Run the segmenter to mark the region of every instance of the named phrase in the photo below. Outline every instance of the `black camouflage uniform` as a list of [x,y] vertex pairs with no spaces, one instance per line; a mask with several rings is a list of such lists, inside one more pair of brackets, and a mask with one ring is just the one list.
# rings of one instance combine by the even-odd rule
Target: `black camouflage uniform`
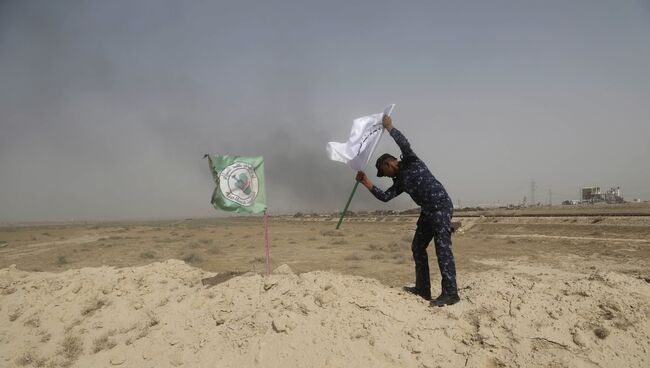
[[434,239],[435,248],[442,279],[442,293],[449,295],[457,294],[455,264],[451,246],[451,222],[453,207],[451,200],[442,184],[434,177],[423,161],[418,158],[411,148],[409,142],[399,130],[393,128],[389,132],[401,150],[402,154],[397,175],[393,178],[393,185],[385,192],[373,185],[370,193],[385,203],[403,192],[408,193],[421,210],[412,244],[412,249],[416,274],[416,290],[423,295],[430,296],[430,279],[428,261],[427,248],[431,240]]

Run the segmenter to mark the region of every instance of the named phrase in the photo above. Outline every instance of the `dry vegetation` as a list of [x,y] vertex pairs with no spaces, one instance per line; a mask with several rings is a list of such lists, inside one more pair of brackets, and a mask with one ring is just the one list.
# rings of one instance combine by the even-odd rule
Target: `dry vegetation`
[[[175,258],[209,271],[261,271],[265,262],[262,222],[258,216],[233,218],[139,223],[47,226],[0,227],[0,268],[15,264],[20,269],[57,272],[73,268],[108,265],[120,267],[145,264]],[[475,217],[463,218],[455,216],[465,224],[463,234],[454,235],[454,247],[459,273],[486,270],[490,265],[472,262],[487,257],[525,257],[536,262],[558,263],[560,253],[581,257],[580,267],[609,268],[646,278],[650,276],[643,268],[648,258],[648,247],[638,239],[650,239],[650,217],[618,218],[605,216],[542,218]],[[341,230],[335,230],[336,218],[326,221],[304,217],[271,218],[270,227],[272,264],[287,263],[298,272],[320,269],[329,269],[377,278],[390,285],[401,285],[412,282],[413,274],[410,245],[415,227],[416,217],[373,217],[372,222],[360,216],[342,224]],[[432,243],[429,252],[432,263],[432,277],[437,277]],[[637,239],[630,244],[621,241],[609,242],[610,238]],[[18,319],[20,311],[11,311],[8,318]],[[14,292],[10,287],[0,289],[2,295]],[[89,312],[99,307],[94,305]]]
[[111,338],[116,332],[112,330],[105,333],[96,339],[94,340],[93,349],[93,353],[97,353],[103,350],[109,350],[116,346],[117,344],[115,340]]
[[[594,290],[555,278],[551,272],[560,271],[569,276],[581,274],[580,283],[608,285],[607,275],[622,273],[644,283],[650,282],[650,217],[615,217],[598,215],[589,217],[462,217],[463,228],[452,237],[462,295],[480,295],[477,285],[485,285],[484,275],[494,275],[487,285],[504,284],[490,301],[504,303],[503,315],[479,307],[458,315],[452,324],[469,323],[471,332],[453,341],[465,341],[487,349],[495,344],[494,332],[507,342],[514,332],[504,320],[514,319],[521,310],[517,308],[542,279],[559,286],[536,294],[560,309],[542,308],[530,315],[550,316],[553,321],[565,319],[574,306],[572,300],[594,301],[590,314],[580,326],[569,320],[568,340],[558,343],[538,336],[537,332],[551,329],[550,325],[534,322],[535,330],[524,338],[538,351],[558,350],[580,352],[596,346],[609,346],[626,331],[635,331],[644,320],[634,314],[631,305],[594,297]],[[54,272],[105,265],[120,267],[145,265],[174,258],[208,271],[263,272],[266,263],[261,218],[238,218],[146,223],[0,227],[0,268],[15,264],[18,269]],[[188,300],[196,290],[173,295],[178,286],[170,287],[177,275],[164,277],[152,287],[149,277],[129,275],[125,281],[133,286],[128,313],[138,314],[138,318],[120,326],[107,326],[106,316],[126,299],[122,293],[118,298],[115,286],[106,288],[80,283],[67,286],[75,295],[68,318],[55,329],[48,322],[48,313],[14,303],[28,289],[12,283],[0,283],[0,296],[6,303],[0,310],[3,325],[15,331],[28,330],[29,344],[19,345],[3,363],[23,367],[64,367],[79,364],[89,356],[112,365],[110,357],[161,338],[160,331],[169,325],[169,313],[182,304],[193,305]],[[416,217],[379,217],[370,219],[357,217],[353,221],[344,223],[341,230],[334,230],[335,222],[304,218],[272,218],[270,225],[272,267],[286,263],[297,273],[326,270],[375,278],[390,286],[401,286],[412,283],[414,275],[410,244],[415,227]],[[439,285],[434,245],[430,244],[429,251],[432,285]],[[207,317],[211,328],[227,325],[228,321],[217,316],[222,310],[216,307]],[[165,291],[165,295],[145,302],[139,291],[147,288]],[[199,287],[211,303],[227,303],[216,289],[206,290]],[[513,267],[507,279],[499,278],[505,262]],[[366,304],[358,304],[358,308],[389,318]],[[562,310],[557,298],[567,299],[569,308]],[[326,293],[319,293],[317,302],[327,303]],[[286,325],[278,324],[273,331],[282,333]],[[279,286],[269,284],[267,291],[274,292]],[[516,270],[521,264],[530,268],[525,272]],[[465,298],[463,309],[473,302]],[[491,361],[493,367],[506,361]],[[88,321],[100,321],[98,328]]]
[[83,342],[80,337],[71,334],[67,334],[64,338],[61,344],[60,349],[60,353],[64,359],[65,365],[69,365],[73,363],[79,356],[83,351]]

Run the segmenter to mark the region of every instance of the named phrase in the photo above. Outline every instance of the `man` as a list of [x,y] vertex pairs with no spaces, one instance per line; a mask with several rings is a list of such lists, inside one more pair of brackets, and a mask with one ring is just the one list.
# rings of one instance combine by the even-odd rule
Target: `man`
[[356,180],[363,184],[378,199],[385,203],[403,192],[408,193],[421,210],[412,244],[412,251],[415,264],[416,278],[415,288],[406,286],[405,290],[420,296],[427,300],[431,300],[431,292],[427,248],[433,238],[442,280],[442,291],[439,297],[431,301],[432,306],[441,306],[455,304],[459,299],[456,282],[455,265],[451,247],[451,220],[453,209],[452,202],[442,184],[434,177],[425,164],[415,154],[406,138],[393,125],[390,116],[383,115],[383,126],[393,138],[402,152],[401,162],[389,154],[384,154],[379,157],[376,163],[378,177],[387,176],[393,178],[393,185],[384,192],[373,184],[362,170],[357,173]]

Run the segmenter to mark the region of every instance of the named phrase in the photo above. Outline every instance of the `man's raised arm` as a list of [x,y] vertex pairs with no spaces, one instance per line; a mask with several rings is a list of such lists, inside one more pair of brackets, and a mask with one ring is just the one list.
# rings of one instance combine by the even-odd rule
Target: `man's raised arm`
[[416,156],[414,152],[411,148],[410,144],[404,135],[397,129],[393,127],[392,120],[390,116],[384,115],[382,120],[383,126],[389,133],[393,138],[400,149],[403,157]]

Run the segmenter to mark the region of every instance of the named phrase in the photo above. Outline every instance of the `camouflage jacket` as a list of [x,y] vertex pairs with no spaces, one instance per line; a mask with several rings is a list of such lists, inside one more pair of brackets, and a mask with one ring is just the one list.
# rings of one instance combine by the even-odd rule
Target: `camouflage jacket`
[[397,174],[393,179],[393,185],[388,189],[385,192],[373,185],[371,192],[376,198],[384,202],[389,201],[403,192],[408,193],[417,205],[421,206],[423,214],[431,214],[438,211],[452,209],[453,207],[452,202],[444,187],[433,175],[422,160],[420,160],[414,152],[405,136],[394,127],[389,133],[393,138],[399,147],[402,153],[401,161],[399,163],[399,170]]

